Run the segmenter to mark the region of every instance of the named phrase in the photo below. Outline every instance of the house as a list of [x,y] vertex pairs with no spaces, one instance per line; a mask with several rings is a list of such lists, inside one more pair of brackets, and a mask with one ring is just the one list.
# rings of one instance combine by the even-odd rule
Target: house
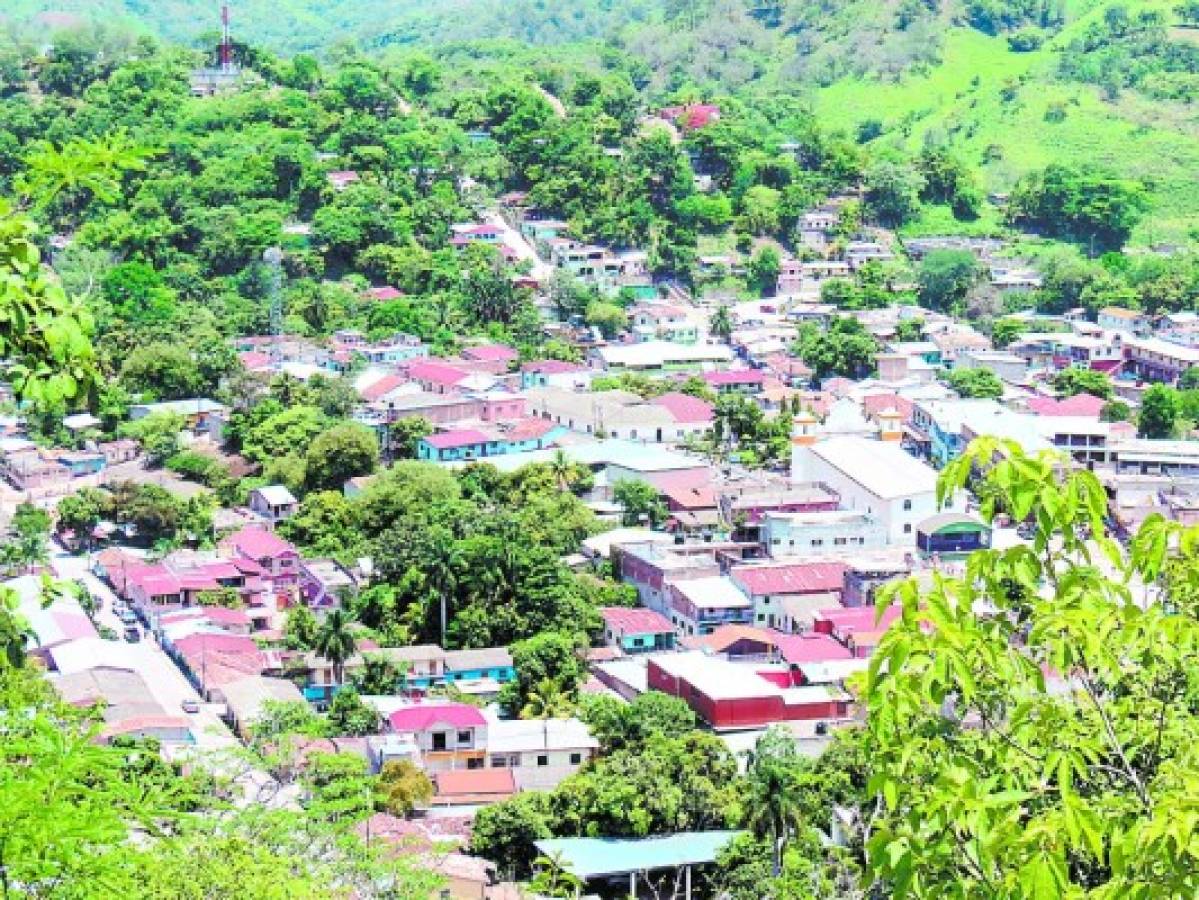
[[472,768],[442,770],[432,773],[431,778],[434,787],[433,806],[451,807],[488,805],[507,799],[516,793],[517,789],[513,772],[503,768],[491,768],[476,767]]
[[290,591],[298,586],[300,554],[293,545],[274,534],[262,528],[251,526],[234,533],[222,541],[221,545],[243,559],[247,559],[261,567],[263,574],[271,583],[274,591]]
[[599,743],[591,734],[587,726],[577,718],[554,718],[539,720],[503,720],[490,717],[487,740],[487,762],[489,770],[508,769],[512,774],[517,790],[550,790],[598,754]]
[[612,372],[631,371],[651,373],[680,372],[698,373],[704,370],[724,368],[731,362],[733,354],[729,347],[722,345],[699,344],[687,345],[664,341],[647,341],[641,343],[604,346],[593,351],[595,357],[607,370]]
[[850,697],[842,689],[829,685],[814,685],[799,687],[784,687],[759,674],[754,667],[698,652],[688,652],[653,657],[648,660],[647,684],[651,690],[658,690],[684,700],[706,722],[716,731],[755,728],[788,721],[822,721],[842,719],[850,714]]
[[796,443],[793,448],[792,480],[826,484],[839,495],[843,509],[866,513],[879,519],[886,531],[889,544],[914,545],[916,524],[939,511],[936,495],[937,472],[928,465],[912,456],[895,443],[854,436],[840,436],[813,443]]
[[764,514],[760,532],[761,543],[772,557],[803,556],[816,556],[853,550],[869,550],[884,548],[888,542],[887,528],[879,516],[863,511],[833,509],[798,512],[768,512]]
[[268,703],[293,702],[303,702],[304,698],[298,688],[290,681],[280,678],[252,676],[223,685],[221,690],[236,732],[243,737],[247,737],[254,724],[262,715]]
[[1157,337],[1131,338],[1126,342],[1127,368],[1139,378],[1151,382],[1161,382],[1174,385],[1187,370],[1199,364],[1199,348],[1190,347],[1170,342]]
[[753,602],[755,624],[788,633],[810,627],[812,612],[838,602],[843,591],[847,566],[840,562],[810,562],[781,565],[758,565],[752,563],[731,568],[728,576]]
[[405,296],[403,292],[393,286],[386,285],[384,286],[372,287],[365,290],[362,295],[366,299],[378,302],[390,302],[401,298]]
[[498,428],[456,428],[430,435],[418,441],[417,454],[418,459],[440,462],[463,461],[547,449],[566,432],[566,428],[544,419],[529,418],[510,422]]
[[135,667],[125,668],[110,664],[99,664],[92,667],[53,677],[50,682],[63,700],[74,707],[86,708],[98,705],[104,725],[99,737],[106,743],[118,736],[151,738],[164,743],[185,744],[193,741],[189,720],[177,711],[170,715],[156,700],[143,675]]
[[629,308],[630,326],[636,340],[641,342],[663,340],[683,344],[693,344],[698,340],[699,334],[697,325],[689,318],[687,309],[681,307],[662,303],[638,303]]
[[721,115],[720,105],[699,103],[663,107],[659,112],[659,117],[678,126],[685,131],[692,131],[701,129],[719,120]]
[[605,607],[598,610],[604,622],[604,638],[606,643],[627,653],[634,653],[669,650],[674,649],[675,629],[671,622],[662,614],[647,608]]
[[250,509],[265,519],[273,525],[290,517],[299,509],[299,502],[292,494],[288,488],[282,485],[272,485],[253,489],[249,495],[248,501]]
[[738,588],[733,580],[725,576],[717,575],[704,577],[683,579],[670,583],[668,590],[671,620],[678,632],[685,635],[708,634],[721,625],[728,624],[751,624],[754,618],[753,604],[749,597]]
[[1030,455],[1051,447],[1041,430],[1041,424],[1035,416],[1014,411],[990,399],[920,400],[914,404],[911,427],[927,437],[927,456],[940,466],[958,457],[974,438],[986,435],[1015,441]]
[[326,178],[331,187],[337,192],[343,192],[351,186],[361,180],[359,173],[352,170],[341,170],[326,172]]
[[299,583],[300,595],[306,605],[315,609],[331,608],[340,605],[344,597],[356,593],[359,585],[358,578],[334,559],[301,559],[299,567]]
[[135,421],[155,413],[164,412],[182,416],[188,429],[196,434],[204,433],[217,440],[222,436],[224,426],[228,419],[229,411],[227,407],[208,398],[195,398],[183,400],[135,404],[130,407],[129,416],[131,420]]
[[734,370],[709,372],[703,373],[701,377],[707,385],[718,393],[740,393],[754,395],[761,393],[765,385],[765,373],[757,369]]
[[426,770],[431,773],[460,769],[481,769],[485,767],[488,723],[482,712],[475,707],[464,704],[447,702],[410,705],[396,710],[387,717],[388,728],[391,733],[410,740],[418,747]]
[[1141,311],[1109,306],[1098,311],[1097,318],[1097,324],[1101,329],[1124,332],[1129,335],[1142,336],[1148,336],[1153,332],[1154,319],[1152,315]]
[[521,368],[521,390],[537,387],[553,387],[576,391],[587,389],[590,385],[594,372],[583,364],[554,360],[541,360],[524,364]]

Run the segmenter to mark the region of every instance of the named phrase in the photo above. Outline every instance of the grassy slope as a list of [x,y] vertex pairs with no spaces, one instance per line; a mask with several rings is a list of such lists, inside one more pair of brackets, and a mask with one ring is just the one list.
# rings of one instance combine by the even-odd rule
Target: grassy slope
[[[1148,100],[1130,91],[1114,102],[1105,101],[1096,87],[1058,82],[1051,77],[1061,48],[1104,8],[1094,3],[1090,9],[1076,8],[1077,17],[1053,44],[1033,54],[1010,53],[1004,39],[989,37],[968,29],[954,28],[945,33],[944,62],[926,75],[912,75],[891,84],[872,79],[845,79],[815,93],[812,103],[824,122],[850,129],[870,117],[883,121],[889,133],[879,140],[918,149],[929,131],[947,136],[969,161],[982,166],[989,190],[1005,190],[1020,173],[1054,161],[1095,164],[1128,176],[1149,180],[1154,208],[1134,236],[1134,244],[1183,240],[1199,221],[1199,111],[1182,104]],[[938,231],[955,224],[939,209],[915,226],[916,231]],[[1003,102],[1000,88],[1011,79],[1022,80],[1013,102]],[[1053,104],[1063,104],[1067,114],[1063,122],[1046,121],[1045,112]],[[1000,148],[999,159],[984,163],[987,148]],[[986,218],[973,227],[986,228]]]

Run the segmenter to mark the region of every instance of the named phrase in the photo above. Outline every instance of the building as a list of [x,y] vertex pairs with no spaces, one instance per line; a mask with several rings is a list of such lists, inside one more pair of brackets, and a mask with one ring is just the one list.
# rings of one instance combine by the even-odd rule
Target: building
[[1051,446],[1044,436],[1037,418],[1032,415],[1016,412],[991,399],[963,399],[959,400],[920,400],[914,404],[911,427],[922,435],[922,449],[935,464],[942,465],[960,456],[972,440],[984,435],[1015,441],[1029,454],[1034,454]]
[[689,317],[685,308],[663,303],[637,303],[629,309],[630,325],[635,339],[640,342],[645,342],[661,340],[683,344],[695,344],[699,337],[698,327]]
[[1152,315],[1144,312],[1116,307],[1107,307],[1100,310],[1097,315],[1097,323],[1099,327],[1106,330],[1123,332],[1129,335],[1140,336],[1149,336],[1153,329],[1154,320]]
[[626,653],[636,653],[673,650],[675,643],[675,629],[670,620],[660,613],[646,608],[606,607],[599,610],[604,622],[604,639],[609,646],[616,647]]
[[300,554],[293,545],[265,529],[251,526],[236,532],[223,540],[222,545],[236,555],[257,564],[274,591],[290,591],[298,585],[299,575]]
[[249,495],[248,502],[250,509],[273,525],[290,517],[299,509],[299,502],[292,494],[288,488],[282,485],[272,485],[253,489]]
[[845,510],[833,510],[796,513],[770,512],[765,514],[760,534],[763,546],[772,557],[820,555],[843,553],[850,550],[870,550],[884,548],[888,542],[887,528],[878,516],[863,511]]
[[1170,342],[1157,337],[1131,338],[1126,342],[1126,367],[1140,379],[1151,382],[1162,382],[1173,385],[1188,369],[1199,364],[1199,349]]
[[759,728],[786,721],[822,721],[843,719],[850,714],[850,698],[842,689],[831,685],[784,687],[760,675],[753,666],[731,662],[726,659],[697,652],[687,652],[648,658],[647,687],[681,698],[716,731]]
[[914,545],[916,524],[939,511],[936,496],[937,473],[931,467],[912,456],[895,443],[852,436],[831,438],[811,444],[799,443],[794,446],[792,462],[792,480],[806,482],[820,482],[829,486],[840,496],[843,509],[864,513],[879,518],[891,544]]
[[698,373],[704,370],[712,370],[727,367],[733,357],[732,349],[723,345],[699,344],[687,345],[664,341],[647,341],[634,344],[609,345],[593,351],[597,359],[607,370],[615,372],[628,371],[651,373],[682,372]]
[[932,516],[917,525],[917,548],[927,556],[961,555],[991,547],[991,527],[975,517],[964,513],[946,512]]
[[713,417],[713,405],[692,396],[674,392],[647,399],[631,392],[617,390],[588,393],[554,387],[532,389],[527,393],[530,412],[564,428],[593,435],[651,443],[679,443],[694,435],[701,435],[710,428]]
[[724,624],[752,624],[754,617],[753,603],[749,597],[739,589],[732,579],[721,575],[676,580],[669,585],[668,594],[671,621],[679,633],[685,635],[705,635]]
[[432,773],[457,769],[480,769],[485,767],[488,723],[482,712],[475,707],[464,704],[447,702],[411,705],[395,710],[387,718],[389,732],[413,742],[419,750],[426,770]]
[[754,622],[757,626],[770,628],[789,633],[810,627],[813,612],[840,602],[847,566],[840,562],[811,562],[780,565],[766,565],[748,564],[731,568],[728,576],[752,600],[754,611]]
[[498,427],[456,428],[430,435],[417,442],[417,459],[439,462],[450,462],[480,459],[509,454],[541,450],[552,447],[568,429],[544,419],[529,418],[501,423]]
[[216,439],[220,438],[229,414],[228,407],[207,398],[190,399],[150,403],[135,404],[130,407],[129,414],[130,420],[135,421],[155,413],[168,413],[182,416],[187,428],[196,433],[204,433]]

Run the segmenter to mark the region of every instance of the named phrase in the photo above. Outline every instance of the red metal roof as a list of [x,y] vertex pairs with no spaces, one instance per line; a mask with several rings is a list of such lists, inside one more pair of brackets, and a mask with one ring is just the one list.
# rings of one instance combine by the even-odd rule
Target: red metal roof
[[744,384],[760,384],[766,379],[763,371],[750,369],[703,373],[702,377],[707,384],[716,386]]
[[366,290],[363,295],[370,299],[384,302],[398,299],[404,296],[403,292],[392,286],[383,286],[379,287],[373,287]]
[[417,732],[426,730],[434,725],[441,724],[456,727],[474,727],[486,725],[486,719],[477,708],[464,704],[446,703],[412,706],[397,710],[388,717],[391,728],[394,732]]
[[259,560],[266,558],[277,557],[286,553],[297,554],[295,547],[273,533],[255,526],[249,526],[230,536],[228,540],[237,550],[252,559]]
[[851,633],[858,631],[871,632],[884,629],[897,619],[901,612],[898,606],[889,607],[880,621],[875,607],[870,606],[848,608],[836,607],[816,612],[813,620],[828,622],[834,630]]
[[1031,398],[1027,404],[1030,411],[1038,415],[1052,417],[1076,416],[1094,418],[1098,418],[1105,404],[1104,400],[1093,395],[1083,393],[1061,400],[1044,397]]
[[800,635],[791,635],[777,634],[775,642],[783,658],[790,664],[818,662],[852,658],[853,654],[842,644],[830,635],[813,632]]
[[670,621],[659,612],[645,608],[605,607],[599,610],[607,626],[624,634],[668,634],[674,632],[674,628]]
[[452,386],[457,384],[469,376],[469,373],[457,368],[440,363],[432,362],[421,362],[411,366],[409,370],[410,377],[416,380]]
[[837,562],[820,562],[770,566],[744,566],[731,569],[730,574],[735,582],[754,597],[775,594],[801,594],[833,592],[843,590],[847,565]]
[[506,362],[517,358],[519,354],[512,348],[502,345],[486,345],[482,346],[468,347],[462,351],[462,356],[468,359],[487,361],[499,361]]
[[431,435],[424,439],[427,444],[435,449],[442,450],[487,443],[490,439],[482,432],[475,429],[457,429]]
[[495,768],[463,769],[436,773],[434,777],[438,797],[459,796],[463,795],[505,797],[514,794],[516,790],[513,774],[509,768]]
[[361,397],[368,403],[379,399],[407,382],[406,377],[396,374],[387,374],[367,386],[360,391]]
[[690,395],[676,392],[669,392],[656,398],[651,402],[666,409],[677,423],[701,423],[713,421],[713,407],[706,402]]

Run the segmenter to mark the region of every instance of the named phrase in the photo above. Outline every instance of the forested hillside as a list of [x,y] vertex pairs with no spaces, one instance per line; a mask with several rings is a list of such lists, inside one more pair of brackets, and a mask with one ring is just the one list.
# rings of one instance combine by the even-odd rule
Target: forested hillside
[[[536,70],[547,83],[558,66],[596,68],[621,60],[637,90],[650,98],[794,95],[812,107],[823,126],[843,130],[865,144],[909,152],[931,143],[952,146],[980,175],[984,190],[1006,192],[1020,175],[1051,162],[1096,165],[1125,177],[1145,179],[1155,212],[1134,233],[1134,243],[1180,242],[1199,224],[1198,124],[1191,104],[1199,92],[1199,40],[1193,4],[1096,0],[902,0],[895,2],[767,0],[675,0],[547,3],[542,0],[436,0],[426,3],[373,0],[244,0],[231,4],[237,39],[283,54],[304,51],[334,57],[350,43],[380,58],[399,58],[419,47],[442,58],[450,74],[483,58]],[[76,22],[99,21],[111,28],[151,29],[169,40],[211,48],[219,4],[187,0],[9,0],[4,11],[13,32],[35,41]],[[911,228],[935,231],[964,226],[926,217]],[[994,218],[983,214],[969,227],[984,231],[995,228]]]

